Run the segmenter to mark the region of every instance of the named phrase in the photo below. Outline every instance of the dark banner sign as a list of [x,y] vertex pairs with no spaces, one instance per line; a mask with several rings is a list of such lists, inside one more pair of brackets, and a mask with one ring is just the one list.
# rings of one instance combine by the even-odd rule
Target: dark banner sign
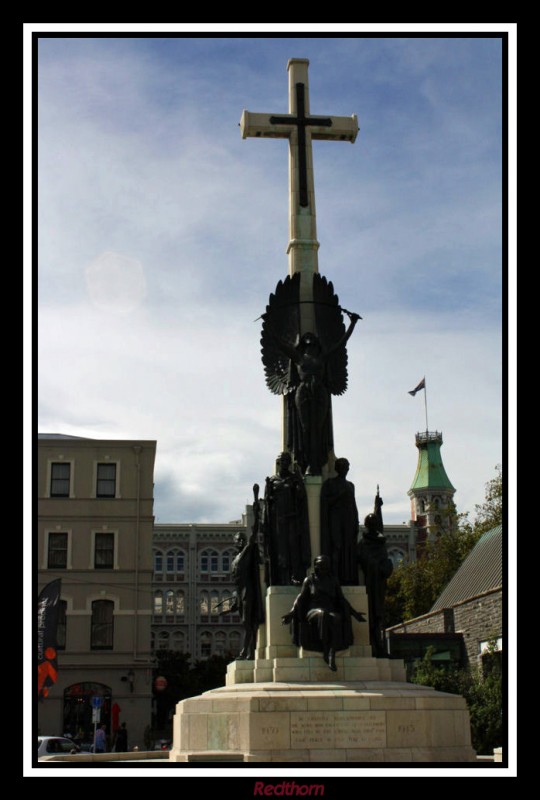
[[46,585],[40,594],[38,600],[37,650],[38,656],[38,699],[45,698],[48,694],[49,689],[57,680],[57,631],[61,586],[61,580],[57,579]]

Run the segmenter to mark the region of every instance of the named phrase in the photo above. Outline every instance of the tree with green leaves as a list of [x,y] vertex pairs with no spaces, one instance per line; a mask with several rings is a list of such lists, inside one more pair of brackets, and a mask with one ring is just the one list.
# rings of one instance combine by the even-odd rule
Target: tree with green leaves
[[[490,661],[491,667],[485,675],[480,667],[465,669],[453,666],[447,667],[436,666],[432,660],[433,648],[429,647],[422,661],[417,664],[412,679],[413,683],[432,687],[438,691],[446,692],[463,696],[468,706],[470,717],[472,746],[480,755],[490,755],[496,747],[502,746],[504,738],[502,674],[499,660]],[[488,656],[496,653],[496,644],[494,640],[490,645],[491,652]]]
[[469,523],[468,518],[468,514],[463,515],[462,528],[469,528],[474,531],[478,538],[484,533],[503,523],[503,486],[502,467],[499,463],[495,468],[497,474],[495,478],[489,481],[486,485],[486,489],[485,500],[483,504],[475,506],[475,519],[473,524]]
[[[388,581],[385,608],[385,626],[389,627],[428,613],[439,596],[463,562],[483,533],[502,523],[503,507],[502,469],[499,464],[496,468],[497,476],[486,484],[486,498],[483,504],[475,506],[476,517],[473,523],[469,523],[468,514],[457,515],[457,524],[451,525],[443,524],[441,531],[434,541],[429,542],[423,547],[417,561],[399,564]],[[449,508],[448,513],[454,515],[456,509]]]

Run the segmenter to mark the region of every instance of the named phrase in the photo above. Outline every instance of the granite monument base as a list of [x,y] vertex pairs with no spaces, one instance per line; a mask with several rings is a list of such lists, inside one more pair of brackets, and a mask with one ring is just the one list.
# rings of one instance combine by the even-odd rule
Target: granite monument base
[[469,714],[463,697],[400,681],[349,681],[327,676],[324,680],[299,682],[234,683],[179,702],[173,724],[173,746],[169,758],[173,762],[201,761],[229,761],[293,763],[304,762],[330,763],[359,762],[401,763],[406,762],[455,763],[476,761],[476,754],[471,746]]

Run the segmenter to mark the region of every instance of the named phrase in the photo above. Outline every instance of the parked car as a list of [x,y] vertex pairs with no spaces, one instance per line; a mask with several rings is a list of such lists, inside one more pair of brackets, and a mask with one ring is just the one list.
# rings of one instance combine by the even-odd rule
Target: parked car
[[38,759],[47,756],[58,754],[67,754],[80,752],[80,749],[72,740],[68,738],[56,736],[38,736]]
[[161,738],[155,743],[154,750],[170,750],[172,745],[172,741],[171,739]]

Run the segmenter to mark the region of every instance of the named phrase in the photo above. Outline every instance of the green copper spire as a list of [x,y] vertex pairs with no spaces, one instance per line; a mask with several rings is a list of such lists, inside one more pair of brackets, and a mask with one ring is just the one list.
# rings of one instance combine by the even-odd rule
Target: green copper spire
[[420,490],[432,490],[437,489],[449,491],[454,494],[455,490],[446,473],[442,460],[440,449],[443,442],[442,433],[437,431],[433,432],[426,431],[416,434],[416,445],[419,451],[418,463],[416,472],[408,495]]

